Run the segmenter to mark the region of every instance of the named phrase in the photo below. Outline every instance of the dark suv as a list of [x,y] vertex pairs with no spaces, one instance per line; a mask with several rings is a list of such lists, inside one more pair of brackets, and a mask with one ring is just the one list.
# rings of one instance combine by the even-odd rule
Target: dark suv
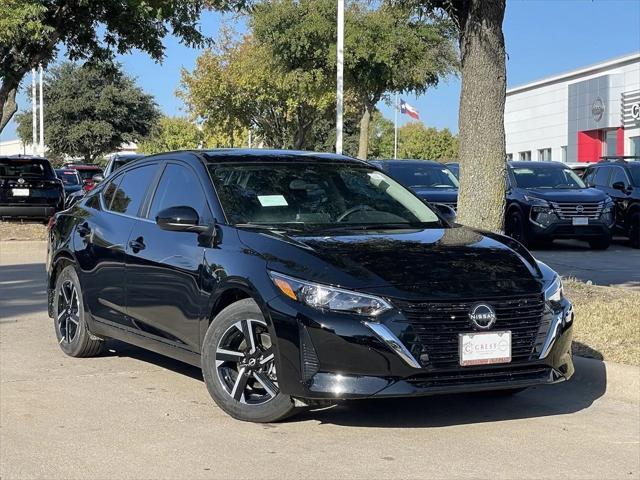
[[65,196],[62,181],[57,178],[49,161],[43,158],[32,156],[0,156],[0,220],[25,220],[46,221],[57,211],[63,209]]
[[507,234],[529,247],[537,243],[547,243],[557,239],[575,239],[587,241],[593,249],[607,249],[611,241],[611,230],[614,224],[614,203],[608,195],[594,188],[588,188],[575,172],[561,162],[516,161],[509,162],[505,227]]
[[61,350],[74,357],[97,355],[107,338],[119,339],[201,367],[208,392],[223,410],[241,420],[268,422],[282,419],[301,407],[358,398],[410,396],[488,390],[510,394],[532,385],[554,383],[570,378],[574,370],[571,353],[573,313],[557,274],[509,237],[449,224],[413,193],[367,162],[331,154],[303,152],[232,149],[167,153],[141,159],[124,166],[68,210],[58,213],[50,230],[47,259],[49,310]]
[[453,172],[446,166],[435,161],[421,160],[375,160],[370,162],[382,169],[395,179],[412,190],[420,197],[431,203],[444,204],[457,211],[457,203],[459,182]]
[[640,158],[636,159],[610,159],[602,161],[588,168],[583,178],[587,185],[597,188],[607,194],[615,201],[616,209],[616,230],[628,236],[634,248],[640,248]]

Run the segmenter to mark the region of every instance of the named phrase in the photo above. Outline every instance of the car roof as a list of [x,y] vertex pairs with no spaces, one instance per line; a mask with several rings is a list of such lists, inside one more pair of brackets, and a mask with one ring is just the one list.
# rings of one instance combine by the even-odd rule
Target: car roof
[[561,168],[564,169],[570,167],[564,163],[556,161],[509,161],[508,164],[510,167],[519,168],[531,168],[544,167]]
[[19,161],[17,160],[26,161],[32,160],[49,161],[45,158],[40,156],[34,155],[25,155],[19,154],[17,155],[0,155],[0,160],[14,160]]
[[69,165],[63,168],[71,169],[80,170],[99,169],[102,170],[102,167],[98,165]]
[[357,159],[344,155],[329,153],[296,150],[274,149],[256,149],[234,148],[220,148],[222,149],[200,150],[192,150],[191,152],[198,154],[204,158],[207,162],[215,163],[222,162],[257,162],[272,161],[281,162],[301,160],[304,161],[335,161],[368,165],[365,161]]
[[372,161],[381,163],[387,165],[411,165],[432,166],[436,167],[443,166],[443,164],[432,160],[412,159],[377,159]]

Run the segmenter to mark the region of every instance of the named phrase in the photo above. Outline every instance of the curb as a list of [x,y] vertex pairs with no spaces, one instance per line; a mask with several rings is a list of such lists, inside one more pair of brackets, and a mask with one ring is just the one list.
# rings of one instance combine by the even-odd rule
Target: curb
[[604,361],[578,356],[574,356],[575,372],[574,377],[570,380],[588,384],[594,387],[606,381],[604,396],[608,398],[629,403],[640,404],[640,367]]

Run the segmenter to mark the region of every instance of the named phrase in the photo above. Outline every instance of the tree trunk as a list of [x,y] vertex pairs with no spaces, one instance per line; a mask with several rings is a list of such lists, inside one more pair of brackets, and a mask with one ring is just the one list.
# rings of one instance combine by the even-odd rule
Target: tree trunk
[[358,154],[358,158],[365,160],[367,159],[368,151],[369,129],[371,114],[372,106],[365,104],[363,113],[360,122],[359,143]]
[[16,100],[17,89],[17,85],[13,87],[4,83],[0,89],[0,134],[16,112],[18,108]]
[[506,156],[505,145],[504,112],[506,89],[505,47],[502,29],[506,0],[470,0],[465,3],[466,9],[457,13],[460,30],[461,71],[462,83],[459,119],[459,142],[460,180],[458,222],[465,225],[495,232],[503,232],[505,200]]

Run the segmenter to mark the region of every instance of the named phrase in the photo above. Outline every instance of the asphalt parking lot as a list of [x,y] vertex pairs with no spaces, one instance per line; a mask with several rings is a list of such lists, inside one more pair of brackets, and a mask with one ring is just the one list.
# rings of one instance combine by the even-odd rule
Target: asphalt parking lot
[[[44,244],[40,242],[0,242],[0,475],[1,479],[52,478],[378,478],[640,478],[640,393],[637,388],[640,369],[578,359],[576,377],[565,384],[532,389],[507,400],[481,395],[447,396],[418,399],[356,402],[295,417],[286,423],[260,425],[237,422],[224,414],[208,396],[199,369],[113,341],[106,352],[98,358],[76,359],[64,356],[57,346],[53,328],[47,316],[44,283]],[[620,378],[630,378],[630,385],[620,385]]]
[[546,263],[563,276],[568,277],[574,277],[585,282],[589,281],[597,285],[626,287],[640,290],[640,250],[631,248],[627,239],[616,238],[610,247],[604,251],[591,250],[586,242],[574,241],[556,241],[548,247],[532,250],[533,255],[538,259]]

